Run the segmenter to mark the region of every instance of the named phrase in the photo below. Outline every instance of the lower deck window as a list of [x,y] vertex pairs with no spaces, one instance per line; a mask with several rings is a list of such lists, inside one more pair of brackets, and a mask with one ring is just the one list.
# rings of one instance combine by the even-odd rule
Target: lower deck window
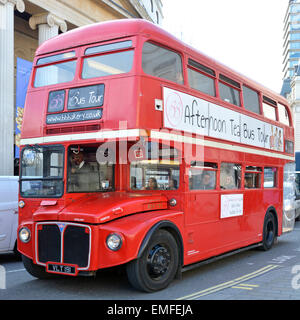
[[216,189],[216,180],[217,168],[218,168],[217,164],[213,163],[204,162],[204,163],[193,162],[192,161],[191,166],[189,173],[189,189],[192,190],[211,190]]
[[264,188],[275,188],[277,185],[277,168],[271,167],[265,167],[264,170]]
[[232,163],[223,163],[221,164],[220,177],[220,183],[221,189],[228,190],[235,189],[239,189],[241,185],[241,165]]
[[69,148],[68,157],[69,162],[68,165],[68,181],[67,188],[68,192],[80,193],[81,192],[95,192],[114,191],[114,165],[107,163],[98,163],[96,157],[97,147],[79,147],[75,146]]
[[140,161],[132,162],[130,168],[130,186],[132,190],[174,190],[178,189],[179,185],[179,164],[173,161],[157,160],[142,160]]
[[258,167],[248,166],[246,167],[245,176],[244,185],[246,189],[250,189],[259,188],[261,187],[261,180],[262,168]]

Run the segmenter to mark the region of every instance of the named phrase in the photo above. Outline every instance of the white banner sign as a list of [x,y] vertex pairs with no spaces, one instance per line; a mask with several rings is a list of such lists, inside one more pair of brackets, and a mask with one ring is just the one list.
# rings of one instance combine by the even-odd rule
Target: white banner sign
[[177,91],[168,88],[164,88],[164,127],[168,128],[175,129],[197,134],[226,140],[283,152],[283,129],[260,120],[220,106],[190,95]]
[[228,195],[221,195],[221,218],[226,218],[238,216],[242,216],[243,214],[243,194],[232,194]]

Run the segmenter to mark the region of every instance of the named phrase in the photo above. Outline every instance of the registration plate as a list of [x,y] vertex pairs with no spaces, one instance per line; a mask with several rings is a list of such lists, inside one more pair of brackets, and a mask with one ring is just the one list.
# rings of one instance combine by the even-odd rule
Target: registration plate
[[61,274],[67,275],[76,276],[78,272],[77,267],[77,265],[63,264],[61,264],[49,262],[46,265],[46,271],[50,273]]

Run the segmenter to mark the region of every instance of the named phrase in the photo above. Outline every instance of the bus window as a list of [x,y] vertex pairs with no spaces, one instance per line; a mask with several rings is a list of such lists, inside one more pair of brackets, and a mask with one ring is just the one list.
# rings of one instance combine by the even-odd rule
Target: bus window
[[243,86],[243,97],[244,105],[245,109],[255,113],[260,114],[259,97],[257,92],[245,86]]
[[68,155],[68,183],[67,188],[68,192],[73,193],[86,192],[113,191],[114,189],[114,165],[107,163],[98,163],[96,157],[97,147],[89,147],[85,148],[74,146],[69,148]]
[[143,71],[147,74],[175,82],[179,84],[183,84],[183,80],[182,63],[181,58],[179,54],[156,45],[149,42],[145,42],[143,47],[142,54],[142,65]]
[[283,124],[289,126],[290,124],[288,111],[287,111],[285,106],[278,103],[278,109],[279,121]]
[[269,167],[265,167],[264,170],[264,188],[273,188],[277,186],[277,168]]
[[[240,94],[239,87],[240,89],[240,84],[233,80],[226,77],[227,76],[220,75],[219,90],[220,98],[224,101],[228,102],[237,106],[240,106]],[[232,87],[235,86],[236,88]]]
[[275,107],[272,106],[263,102],[263,112],[265,117],[272,120],[276,121],[276,111]]
[[179,164],[177,161],[161,160],[142,160],[140,161],[135,161],[131,162],[130,171],[131,190],[174,190],[178,189],[179,185]]
[[61,146],[28,146],[23,149],[22,154],[20,185],[20,192],[23,197],[30,197],[39,198],[43,197],[56,198],[61,197],[63,193],[63,180],[64,148]]
[[128,51],[104,54],[101,55],[84,58],[82,73],[82,78],[87,79],[121,74],[130,72],[132,68],[133,64],[134,53],[133,49]]
[[216,178],[217,168],[218,168],[217,164],[213,163],[204,162],[204,163],[193,162],[192,161],[191,166],[189,173],[189,189],[192,190],[211,190],[216,189]]
[[215,96],[215,83],[214,79],[207,76],[190,68],[188,68],[188,73],[189,83],[191,87],[192,88],[199,91],[212,96]]
[[223,163],[221,164],[220,175],[220,183],[221,189],[228,190],[235,189],[239,189],[241,185],[241,165],[237,164],[229,163]]
[[262,168],[258,167],[248,166],[246,168],[244,183],[246,189],[250,189],[259,188],[261,187],[261,180]]
[[90,47],[85,50],[85,55],[87,55],[99,53],[103,53],[105,52],[117,50],[124,49],[132,47],[132,42],[131,40],[127,40],[127,41],[118,42],[107,44],[102,45],[94,47]]
[[76,60],[65,62],[60,62],[52,65],[42,66],[37,68],[36,71],[34,83],[35,88],[36,87],[41,87],[51,85],[68,82],[73,80],[75,75],[76,67]]
[[179,157],[178,150],[172,147],[154,142],[147,142],[144,146],[144,150],[142,153],[145,157],[136,157],[131,161],[130,170],[130,188],[133,190],[175,190],[179,188]]

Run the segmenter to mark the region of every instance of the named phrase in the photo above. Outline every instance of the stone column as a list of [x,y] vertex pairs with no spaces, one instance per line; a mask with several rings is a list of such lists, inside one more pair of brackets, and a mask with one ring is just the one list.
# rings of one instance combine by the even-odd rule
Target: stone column
[[43,43],[45,41],[53,37],[58,35],[59,29],[63,32],[67,32],[67,26],[66,22],[58,17],[51,13],[41,13],[43,14],[38,14],[33,16],[29,19],[29,23],[30,27],[34,30],[38,27],[39,39],[39,45]]
[[24,12],[25,8],[23,0],[0,0],[0,175],[14,175],[14,6],[20,12]]

